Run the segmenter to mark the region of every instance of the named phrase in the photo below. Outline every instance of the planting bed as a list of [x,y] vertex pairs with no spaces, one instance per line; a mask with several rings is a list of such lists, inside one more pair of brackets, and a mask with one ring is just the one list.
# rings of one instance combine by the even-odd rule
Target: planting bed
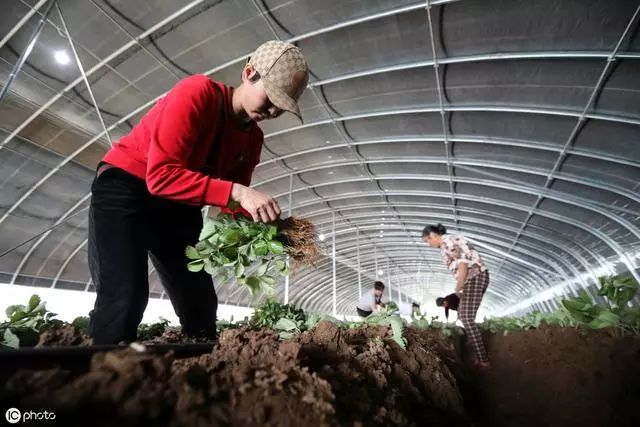
[[[298,426],[346,425],[351,426],[381,425],[582,426],[639,426],[640,382],[640,341],[637,337],[613,337],[606,331],[584,331],[572,328],[543,327],[534,330],[487,335],[488,346],[493,368],[490,373],[476,374],[465,369],[454,341],[434,329],[405,328],[406,350],[391,339],[391,330],[384,326],[344,329],[324,320],[312,330],[285,341],[280,340],[277,332],[267,329],[254,330],[244,327],[223,331],[212,351],[205,351],[199,356],[172,351],[138,352],[130,348],[94,354],[88,369],[80,372],[69,367],[5,372],[2,393],[3,407],[55,411],[59,421],[98,425],[146,425],[163,426],[234,425],[240,426],[265,425]],[[23,368],[30,368],[29,360],[25,359]],[[21,351],[10,350],[17,358]]]

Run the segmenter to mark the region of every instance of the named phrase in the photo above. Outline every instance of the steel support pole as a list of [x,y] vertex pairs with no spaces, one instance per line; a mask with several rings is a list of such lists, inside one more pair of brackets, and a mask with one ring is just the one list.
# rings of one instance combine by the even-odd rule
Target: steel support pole
[[53,7],[56,3],[56,0],[52,0],[44,14],[42,16],[33,32],[27,45],[19,57],[17,62],[15,63],[5,84],[0,91],[0,102],[3,101],[10,87],[32,51],[41,33],[45,23]]
[[335,217],[335,210],[332,214],[332,233],[333,237],[332,254],[332,309],[333,307],[332,313],[335,318],[337,315],[337,291],[336,260],[336,240]]
[[[287,254],[287,265],[289,268],[289,270],[285,279],[284,301],[284,305],[289,303],[289,296],[290,276],[290,258]],[[288,212],[288,216],[292,216],[292,200],[293,178],[293,174],[289,174],[289,189]]]

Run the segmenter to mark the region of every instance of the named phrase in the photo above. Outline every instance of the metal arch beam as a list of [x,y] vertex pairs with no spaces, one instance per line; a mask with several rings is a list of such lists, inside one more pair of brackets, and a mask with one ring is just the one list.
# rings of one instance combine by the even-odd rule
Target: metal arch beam
[[[457,135],[459,136],[449,136],[450,141],[455,142],[476,143],[480,144],[527,148],[528,149],[560,153],[563,150],[555,144],[542,141],[501,138],[497,138],[489,136]],[[440,142],[444,136],[435,134],[421,137],[403,136],[384,138],[357,140],[353,142],[354,145],[361,146],[390,143],[411,142]],[[633,167],[640,167],[638,163],[630,161],[626,159],[612,156],[607,153],[583,149],[569,148],[567,153],[572,155],[607,161]],[[342,148],[347,146],[344,144],[332,144],[293,152],[288,154],[277,156],[259,163],[257,167],[263,166],[280,161],[308,154],[332,150],[336,148]]]
[[[450,106],[444,109],[447,111],[486,111],[509,112],[516,112],[538,114],[546,114],[575,117],[579,117],[579,113],[565,111],[537,108],[521,108],[498,106],[486,106],[474,107],[466,106],[462,107]],[[105,131],[102,131],[93,138],[70,154],[39,181],[30,188],[26,192],[0,219],[0,224],[27,198],[51,176],[57,171],[94,142],[104,135]],[[363,118],[379,117],[387,115],[402,114],[413,114],[423,112],[437,112],[440,110],[433,108],[419,108],[421,109],[401,110],[397,110],[362,114],[346,117],[345,116],[331,119],[337,121],[342,121]],[[288,128],[284,130],[265,135],[265,139],[277,135],[309,127],[332,123],[332,120],[323,120],[305,125]],[[622,118],[615,118],[612,116],[604,116],[592,115],[586,114],[587,118],[609,120],[634,124],[640,124],[640,119],[633,121],[629,121]],[[125,116],[107,129],[110,130],[116,127],[130,117],[152,104],[155,100],[136,110],[130,115]],[[14,136],[15,131],[0,144],[0,148]]]
[[[35,250],[49,235],[54,230],[50,230],[45,233],[39,237],[37,241],[32,245],[22,258],[11,279],[10,284],[14,284],[17,277],[24,266],[28,261],[32,254]],[[82,198],[77,202],[58,219],[54,224],[55,227],[63,222],[81,205],[90,197],[90,193]]]
[[[320,96],[316,93],[315,88],[311,87],[310,90],[317,102],[321,105],[327,116],[333,125],[337,133],[357,160],[361,169],[369,178],[370,182],[374,184],[378,189],[383,200],[388,201],[383,192],[376,178],[371,172],[367,166],[364,157],[353,146],[351,138],[340,128],[335,120],[327,102]],[[253,3],[258,12],[264,19],[267,25],[271,30],[276,39],[281,40],[278,33],[275,28],[269,17],[269,14],[265,12],[260,4],[257,0],[253,0]],[[400,223],[401,222],[395,210],[391,205],[389,208],[394,214]],[[284,299],[288,299],[286,295]]]
[[[337,30],[357,25],[363,23],[387,17],[401,14],[424,8],[424,2],[418,2],[418,3],[368,15],[362,17],[351,19],[335,24],[305,33],[291,38],[285,41],[293,43]],[[210,75],[233,65],[238,64],[246,60],[250,53],[228,61],[205,72],[202,74]],[[210,39],[209,37],[176,54],[173,58],[177,58],[184,54],[189,52],[194,48]],[[154,67],[134,81],[134,83],[156,71],[159,67]],[[435,0],[432,4],[441,4],[452,3],[461,0]]]
[[[541,274],[535,270],[539,270],[550,275],[561,275],[565,280],[570,280],[566,273],[562,269],[558,269],[558,271],[553,271],[538,267],[524,260],[519,260],[515,257],[511,257],[518,261],[518,265],[525,265],[531,268],[531,272],[535,272],[539,275]],[[466,232],[465,235],[472,238],[478,238],[490,242],[495,245],[508,247],[508,243],[504,241],[494,239],[477,233],[484,230],[479,230],[474,227],[464,227],[467,229],[472,230],[472,232]],[[524,248],[519,251],[525,255],[535,259],[549,266],[553,269],[557,268],[557,265],[542,256],[536,254]],[[407,250],[405,241],[395,241],[386,239],[385,244],[388,248],[392,244],[397,244],[403,247],[405,251]],[[340,249],[344,251],[352,248],[348,246]],[[548,285],[550,283],[544,282]]]
[[[82,77],[77,78],[45,103],[22,123],[4,140],[0,144],[0,150],[10,140],[20,132],[45,110],[73,88],[83,81]],[[168,23],[172,21],[203,2],[205,0],[195,0],[180,9],[139,35],[136,39],[141,40],[151,35]],[[110,54],[104,59],[87,71],[86,76],[88,77],[92,75],[112,60],[136,45],[136,42],[131,41]]]
[[[400,241],[392,241],[390,242],[387,237],[384,243],[389,249],[390,251],[389,245],[391,242],[394,246],[391,248],[395,249],[395,245],[396,243],[403,248],[401,250],[407,251],[406,250],[406,243],[404,240]],[[569,270],[573,271],[575,275],[579,277],[583,277],[584,275],[582,273],[575,271],[571,265],[569,265]],[[349,250],[349,246],[345,248],[344,245],[341,249],[342,252],[347,251]],[[432,254],[428,254],[426,255],[421,257],[421,259],[428,258]],[[506,246],[508,244],[505,242],[499,242],[499,246],[500,245]],[[543,280],[548,287],[550,285],[549,284],[543,277]],[[524,251],[526,255],[530,255],[526,251]],[[496,280],[499,280],[499,277],[496,277]],[[393,263],[397,263],[396,259]],[[494,249],[490,248],[489,249],[493,251],[493,250]],[[536,269],[540,268],[536,266]],[[586,284],[584,285],[588,286],[590,285]],[[538,286],[534,286],[535,289]],[[394,253],[395,255],[395,250]],[[587,272],[589,271],[588,269]]]
[[[548,190],[551,184],[554,180],[554,175],[565,160],[567,148],[573,145],[577,136],[583,127],[589,117],[588,113],[602,89],[616,59],[617,52],[629,33],[640,13],[640,5],[638,5],[635,12],[629,20],[627,25],[609,56],[601,73],[584,108],[566,141],[553,167],[548,175],[544,186],[538,194],[536,200],[529,211],[510,247],[509,252],[517,245],[521,232],[528,224],[533,215],[533,211],[538,208],[543,199],[548,197]],[[634,260],[631,260],[623,251],[620,255],[628,269],[637,281],[640,281],[640,275],[635,271]],[[634,233],[635,236],[640,239],[639,235]]]
[[70,254],[65,260],[59,269],[51,285],[51,288],[55,288],[56,285],[63,273],[66,268],[71,261],[75,256],[81,249],[87,241],[88,240],[84,240],[82,244],[78,245]]
[[[533,212],[537,215],[556,220],[581,229],[603,241],[610,249],[612,249],[621,260],[625,260],[625,264],[630,271],[634,266],[623,256],[624,250],[617,242],[601,231],[593,228],[579,221],[571,221],[564,216],[536,208]],[[516,210],[528,212],[526,211],[530,210],[519,204],[482,196],[469,195],[458,193],[460,199],[493,205],[501,205]],[[402,192],[394,191],[388,193],[389,195],[408,196],[427,196],[444,197],[442,192],[426,191],[406,191]],[[369,197],[376,196],[369,193],[347,193],[331,197],[330,201],[342,200],[354,197]],[[297,209],[304,207],[313,206],[317,202],[311,201],[298,204]],[[638,274],[632,271],[634,278]]]
[[[559,270],[554,273],[548,270],[536,266],[536,268],[550,274],[555,274],[566,275],[562,269],[558,269],[558,265],[553,262],[552,259],[545,256],[538,255],[526,249],[522,248],[520,251],[525,255],[534,258],[555,269]],[[508,246],[507,241],[501,241],[483,235],[473,234],[475,236],[479,236],[483,239],[499,245]],[[363,222],[361,228],[366,230],[369,226],[366,224],[372,224],[370,227],[376,230],[375,221],[370,221],[368,222]],[[470,230],[471,230],[475,233],[485,233],[485,230],[475,227],[463,227]],[[537,245],[527,244],[527,246],[541,252],[545,252],[543,248]],[[349,250],[353,248],[353,246],[346,246],[342,245],[341,251]],[[346,234],[350,233],[350,230],[341,230],[340,232],[336,232],[336,234]],[[580,274],[573,267],[569,267],[569,271],[574,271],[574,274]],[[390,242],[387,237],[384,242],[387,248]],[[506,234],[493,232],[506,239]],[[526,265],[528,263],[523,260],[517,260],[521,263]],[[416,223],[412,221],[406,221],[409,223]],[[467,237],[472,234],[466,233]],[[490,231],[486,231],[488,234]]]
[[[468,212],[486,216],[490,216],[514,223],[520,223],[520,221],[512,217],[502,214],[497,214],[489,210],[465,207],[460,207],[460,211]],[[589,248],[578,242],[569,236],[564,236],[563,241],[572,243],[581,251],[585,252],[599,264],[603,264],[606,262],[605,258],[593,251]],[[379,203],[368,204],[362,204],[341,206],[341,212],[364,209],[373,209],[385,206]],[[411,208],[444,209],[439,205],[427,203],[410,204],[404,203],[395,203],[394,206],[399,207]],[[318,210],[305,214],[305,217],[310,219],[320,215],[324,215],[326,210]],[[530,228],[538,229],[547,233],[553,235],[554,231],[538,225],[534,225]],[[530,235],[539,235],[542,242],[546,239],[542,234],[527,232],[527,237],[533,237]],[[580,254],[578,258],[582,259],[584,264],[590,266],[590,262]],[[579,252],[573,252],[579,255]]]
[[[392,15],[418,9],[423,7],[424,3],[419,3],[410,6],[343,22],[320,30],[313,31],[291,39],[289,41],[297,41],[341,28]],[[78,78],[53,98],[48,101],[44,105],[17,128],[0,144],[0,148],[3,146],[40,114],[64,94],[77,85],[82,79]],[[157,24],[136,38],[141,39],[154,33],[155,31],[201,3],[204,0],[195,0]],[[126,44],[90,69],[87,75],[91,75],[96,71],[101,68],[113,59],[133,46],[138,42],[131,42]],[[128,114],[109,128],[110,130],[127,120],[139,112],[149,107],[160,98],[163,94]],[[237,63],[247,57],[245,55],[241,57],[208,71],[206,74],[211,74],[230,65]],[[102,136],[103,132],[100,133],[77,151],[71,154],[72,158]],[[575,56],[570,53],[564,52],[560,54],[554,54],[564,57],[570,57]],[[443,4],[451,1],[442,0],[432,2],[432,4]],[[467,60],[452,58],[458,62],[467,62]],[[58,168],[70,160],[68,157]],[[504,54],[500,54],[504,59],[508,56]],[[33,188],[30,188],[29,194],[33,193]],[[585,55],[578,54],[578,58]],[[0,223],[4,220],[5,219],[0,219]],[[591,55],[594,53],[589,53],[586,55]]]
[[[589,266],[584,259],[578,256],[556,242],[555,240],[543,239],[535,233],[528,233],[530,238],[543,244],[556,248],[574,258],[584,267],[587,272],[591,271]],[[515,233],[517,228],[494,222],[485,220],[479,221],[472,217],[465,217],[464,220],[473,224],[477,224],[488,225],[494,228],[508,230]],[[582,274],[569,262],[564,257],[560,257],[559,259],[561,263],[567,266],[576,276]],[[379,216],[375,214],[371,214],[369,215],[364,215],[350,216],[351,219],[358,220],[362,218],[378,218]],[[547,251],[541,246],[532,244],[529,246],[539,251],[544,253]],[[412,214],[408,216],[420,218],[425,217],[431,217],[428,215],[422,215]],[[417,222],[410,219],[405,222],[417,224]],[[366,221],[359,223],[365,225],[369,223]],[[588,284],[585,280],[583,285],[588,286]],[[507,236],[502,233],[497,233],[505,237]],[[594,279],[597,284],[597,279],[594,274]],[[446,214],[441,216],[446,218]],[[479,228],[475,228],[475,230],[480,230]],[[385,231],[389,228],[385,227]],[[376,223],[379,221],[372,221]],[[548,262],[546,263],[553,266]]]
[[[544,51],[542,52],[525,52],[482,54],[442,58],[438,60],[438,64],[443,65],[478,62],[512,60],[549,59],[607,59],[611,53],[607,51]],[[419,68],[425,68],[434,66],[434,60],[424,60],[394,65],[374,68],[358,72],[348,73],[338,76],[312,82],[308,85],[313,87],[324,86],[343,81],[393,72],[402,71]],[[625,52],[616,56],[625,59],[640,59],[640,53],[634,52]]]
[[[595,212],[619,224],[640,240],[640,232],[632,223],[597,206],[593,205],[592,201],[581,197],[576,197],[565,193],[548,190],[544,193],[546,198]],[[540,194],[535,188],[531,188],[522,184],[518,185],[513,184],[507,185],[499,182],[482,179],[463,178],[455,177],[454,181],[463,183],[503,189],[537,196]],[[410,174],[398,176],[378,176],[378,179],[407,180],[444,180],[440,175],[411,175]],[[312,187],[314,188],[324,187],[352,182],[364,181],[362,179],[354,177],[349,179],[337,180],[326,183],[317,184]],[[282,193],[275,196],[275,198],[282,197]],[[297,189],[294,192],[302,191]]]
[[[498,162],[472,159],[458,158],[451,162],[458,167],[471,166],[519,172],[540,176],[547,176],[548,172],[543,169],[519,164]],[[640,196],[637,192],[631,191],[617,185],[612,185],[590,179],[582,178],[576,175],[563,173],[554,175],[555,179],[566,181],[614,193],[634,201],[640,203]],[[441,157],[435,156],[422,156],[413,158],[404,157],[398,158],[380,158],[368,159],[366,163],[373,164],[400,163],[427,163],[432,164],[446,163]],[[351,166],[354,162],[349,160],[341,162],[334,162],[328,165],[317,166],[298,171],[302,173],[336,167]],[[254,186],[263,185],[283,179],[284,175],[277,175],[254,184]],[[622,209],[621,210],[638,216],[640,213]],[[506,177],[500,177],[501,179],[510,180],[515,182],[516,180]]]
[[[451,104],[442,109],[446,112],[491,112],[514,113],[530,114],[577,118],[582,117],[579,111],[537,107],[533,107],[513,105],[497,105],[487,104],[465,105],[455,105]],[[440,108],[431,106],[424,106],[413,108],[385,110],[335,117],[334,121],[347,121],[411,114],[440,113]],[[324,119],[305,124],[294,126],[277,131],[272,132],[264,135],[265,140],[281,135],[296,131],[324,125],[331,124],[331,120]],[[640,125],[640,119],[613,115],[597,114],[592,113],[590,114],[585,114],[585,118],[635,125]]]
[[[574,250],[569,252],[564,246],[557,244],[555,238],[545,236],[536,232],[526,232],[527,237],[537,240],[543,243],[558,248],[563,252],[568,253],[582,264],[586,271],[592,271],[589,261],[583,257],[581,253]],[[491,222],[471,216],[467,216],[466,218],[472,222],[480,224],[485,223],[495,224],[497,228],[506,226],[500,223]],[[577,246],[580,250],[584,250],[594,258],[597,262],[602,263],[604,259],[600,260],[587,248],[582,245],[577,244],[569,239],[569,241]],[[489,215],[490,212],[476,209],[462,208],[460,212],[467,212],[476,213],[480,215]],[[363,209],[360,207],[348,207],[350,208],[341,207],[341,212],[358,209]],[[424,204],[418,207],[430,207],[442,209],[439,205]],[[407,216],[421,217],[426,216],[419,213],[414,213],[404,214]],[[503,219],[512,222],[518,222],[513,218],[506,218],[501,215],[497,215]],[[310,219],[316,216],[316,213],[305,215],[306,218]],[[547,233],[551,234],[551,232],[535,225],[534,229],[542,229]],[[367,215],[361,215],[355,217],[362,217]],[[592,274],[595,281],[595,273]],[[566,242],[567,238],[561,241]],[[352,215],[348,218],[354,218]]]
[[15,26],[14,25],[5,36],[0,41],[0,48],[2,48],[26,23],[44,4],[46,4],[48,0],[40,0],[37,4],[30,8],[32,9],[24,15]]
[[[597,262],[601,264],[605,262],[604,258],[593,252],[588,248],[581,244],[574,241],[570,237],[566,240],[577,246],[581,250],[586,252]],[[572,254],[573,255],[586,266],[585,270],[590,271],[590,262],[583,258],[579,252],[573,251]],[[527,236],[545,243],[547,242],[547,238],[540,234],[527,232]],[[471,209],[465,208],[464,211],[470,211],[482,215],[486,215],[490,212],[476,209]],[[429,204],[420,204],[419,206],[409,205],[402,205],[405,207],[435,207],[442,208],[438,206]],[[343,211],[355,210],[356,209],[361,209],[359,206],[355,207],[342,208]],[[315,212],[305,217],[312,218],[319,214]],[[543,229],[545,232],[550,233],[550,231],[538,226],[533,227]],[[413,213],[410,215],[419,217],[423,215]],[[512,218],[505,218],[512,222],[516,222],[516,220]],[[554,245],[557,247],[562,247],[558,245]],[[503,226],[503,223],[498,225]],[[534,236],[540,236],[538,238]]]
[[453,178],[453,169],[452,165],[453,149],[450,143],[445,117],[444,102],[442,92],[442,88],[438,66],[438,60],[436,52],[434,34],[431,13],[431,1],[427,0],[426,5],[429,33],[430,38],[433,62],[433,66],[436,83],[440,113],[440,118],[444,139],[443,139],[446,158],[446,164],[449,188],[450,191],[452,211],[454,215],[454,228],[458,229],[458,217],[456,207],[455,188]]
[[[513,163],[507,164],[505,163],[471,159],[457,159],[450,162],[458,167],[472,166],[525,173],[540,176],[547,176],[547,172],[540,168],[530,167],[521,165],[513,166]],[[557,174],[556,178],[620,195],[636,202],[640,203],[640,194],[616,185],[610,185],[568,174]],[[427,163],[432,164],[447,163],[440,157],[422,157],[418,158],[379,158],[368,160],[367,163],[372,164],[417,163]],[[340,167],[353,166],[357,162],[349,161],[341,161],[296,170],[300,173],[305,173]],[[531,187],[533,192],[536,187],[512,178],[496,175],[489,172],[473,170],[474,172],[511,182],[523,187]],[[274,182],[285,178],[289,174],[280,174],[256,183],[252,186],[256,187]],[[577,196],[569,196],[576,198],[580,204],[587,203],[595,206],[598,202]],[[414,176],[430,177],[437,177],[441,175],[426,174],[416,175],[412,174],[399,175],[406,178],[397,179],[407,179]],[[629,209],[621,208],[617,210],[636,215],[640,215],[640,213]],[[566,193],[552,190],[551,191],[564,201]],[[353,180],[362,180],[357,177]]]
[[[115,58],[137,44],[143,39],[149,36],[162,27],[203,2],[205,0],[194,0],[147,30],[115,51],[90,69],[86,74],[87,78]],[[369,21],[422,8],[423,4],[421,2],[414,5],[345,21],[326,28],[310,32],[293,38],[287,41],[293,42],[316,36],[317,35]],[[47,175],[42,180],[47,179],[63,166],[107,132],[113,129],[138,113],[149,107],[165,94],[164,93],[131,112],[97,135],[68,156]],[[45,103],[14,130],[0,144],[0,150],[5,145],[34,120],[38,116],[66,93],[71,90],[82,81],[82,77],[75,80]],[[27,191],[25,195],[12,206],[12,212],[43,183],[39,181]],[[205,74],[209,75],[226,67],[244,60],[248,54],[207,71]],[[459,0],[438,0],[433,4],[443,4]],[[0,224],[6,220],[7,215],[0,218]]]

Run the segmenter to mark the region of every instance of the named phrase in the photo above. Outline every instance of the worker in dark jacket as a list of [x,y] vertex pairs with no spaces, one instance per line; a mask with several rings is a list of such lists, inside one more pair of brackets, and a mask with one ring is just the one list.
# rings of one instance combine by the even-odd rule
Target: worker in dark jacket
[[450,309],[456,311],[458,310],[460,299],[455,293],[451,293],[445,297],[440,297],[436,299],[436,305],[440,307],[445,307],[445,316],[448,322],[449,312]]
[[211,277],[205,272],[194,273],[187,271],[184,251],[186,246],[196,244],[203,222],[201,208],[206,205],[225,207],[233,200],[256,222],[272,222],[280,216],[280,208],[272,197],[249,187],[253,170],[258,163],[263,142],[263,134],[256,122],[277,117],[286,110],[301,118],[297,101],[307,85],[309,70],[301,51],[291,44],[272,40],[262,45],[251,55],[243,69],[241,86],[233,88],[199,74],[183,79],[152,107],[132,130],[112,147],[98,166],[93,184],[89,216],[88,258],[91,275],[96,287],[97,297],[90,318],[89,332],[97,345],[134,340],[148,301],[148,255],[152,262],[179,318],[184,334],[214,338],[217,300]]

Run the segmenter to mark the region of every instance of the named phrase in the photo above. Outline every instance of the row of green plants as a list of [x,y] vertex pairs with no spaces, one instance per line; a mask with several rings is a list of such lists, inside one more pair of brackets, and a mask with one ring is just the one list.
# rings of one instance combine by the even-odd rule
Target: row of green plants
[[[563,299],[561,309],[552,313],[532,312],[520,317],[486,318],[480,327],[487,331],[506,334],[512,331],[535,329],[543,325],[589,329],[600,329],[607,328],[615,333],[640,335],[640,307],[630,307],[629,303],[638,292],[638,283],[630,277],[600,277],[598,293],[604,303],[597,303],[584,290],[579,296]],[[370,325],[383,325],[391,327],[394,339],[402,348],[407,344],[402,333],[404,326],[409,325],[419,328],[430,328],[439,330],[446,336],[463,334],[463,329],[453,324],[440,321],[438,316],[416,316],[408,323],[399,316],[398,308],[394,303],[360,321],[340,320],[327,315],[309,314],[291,305],[279,303],[272,299],[268,299],[257,307],[252,317],[238,322],[218,321],[218,331],[247,325],[254,329],[271,328],[277,330],[282,339],[290,339],[296,335],[312,329],[322,320],[330,321],[342,328],[355,328]],[[48,311],[38,295],[33,295],[26,305],[10,305],[4,310],[8,319],[0,324],[0,345],[7,347],[34,346],[42,332],[51,327],[63,325],[62,321],[55,319],[56,314]],[[143,341],[160,336],[166,331],[180,329],[170,326],[167,320],[161,318],[161,322],[139,325],[138,340]],[[78,317],[71,323],[79,333],[88,334],[88,317]]]
[[405,323],[399,314],[398,306],[393,303],[388,304],[384,309],[376,312],[361,321],[349,321],[345,319],[341,320],[328,315],[314,314],[307,314],[303,310],[288,304],[283,304],[271,299],[256,308],[253,316],[248,323],[251,327],[258,329],[263,328],[271,328],[277,330],[281,339],[289,339],[303,332],[312,330],[320,321],[329,321],[341,328],[347,329],[368,326],[382,325],[391,327],[393,340],[402,348],[406,348],[406,341],[402,333]]
[[[6,321],[0,323],[0,347],[18,348],[23,347],[32,347],[38,344],[40,334],[51,328],[64,326],[67,322],[54,318],[58,315],[46,309],[46,304],[39,296],[34,294],[30,298],[26,304],[9,305],[5,310]],[[148,324],[140,324],[138,328],[138,340],[143,341],[152,339],[161,335],[166,331],[172,329],[179,330],[179,328],[170,326],[168,320],[161,318],[159,322]],[[88,335],[89,317],[81,316],[76,318],[70,323],[79,334]]]
[[[577,297],[565,298],[560,301],[562,307],[554,312],[547,313],[538,311],[534,311],[518,317],[510,317],[486,318],[480,325],[481,329],[494,333],[501,333],[505,335],[512,331],[536,329],[543,325],[563,327],[581,328],[585,330],[606,328],[614,334],[623,335],[627,334],[640,335],[640,307],[630,307],[629,302],[636,296],[638,289],[638,284],[632,277],[618,276],[604,276],[599,278],[599,288],[597,294],[603,299],[601,303],[595,301],[586,291],[582,291]],[[412,319],[411,326],[419,328],[428,328],[437,329],[447,336],[459,334],[464,334],[464,330],[453,323],[441,322],[438,316],[419,316]]]
[[634,298],[638,290],[638,284],[632,277],[618,276],[604,276],[599,278],[599,288],[597,294],[604,303],[597,303],[585,290],[576,297],[561,299],[562,308],[554,312],[546,313],[535,311],[520,317],[506,317],[485,319],[482,325],[484,329],[494,333],[502,332],[506,334],[510,331],[519,330],[535,329],[544,324],[552,326],[571,327],[586,329],[602,329],[607,328],[614,333],[621,335],[627,334],[640,335],[640,307],[630,307],[628,303]]

